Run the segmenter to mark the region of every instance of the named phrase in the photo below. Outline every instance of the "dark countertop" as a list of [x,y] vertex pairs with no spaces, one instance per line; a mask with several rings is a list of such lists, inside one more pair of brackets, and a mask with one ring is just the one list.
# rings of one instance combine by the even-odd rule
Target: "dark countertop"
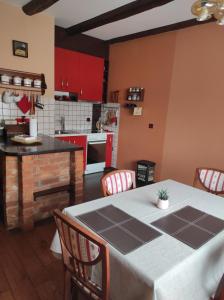
[[21,156],[34,155],[52,153],[67,152],[71,152],[84,149],[83,148],[83,147],[74,144],[70,144],[67,142],[61,141],[52,137],[51,137],[43,135],[39,136],[42,140],[42,144],[38,145],[24,145],[12,142],[13,141],[8,140],[4,140],[4,138],[0,136],[0,154],[2,155],[13,156]]

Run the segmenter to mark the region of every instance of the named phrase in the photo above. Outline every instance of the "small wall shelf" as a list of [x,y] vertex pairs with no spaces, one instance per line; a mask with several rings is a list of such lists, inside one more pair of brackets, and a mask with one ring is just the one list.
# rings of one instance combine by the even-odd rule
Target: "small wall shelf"
[[126,103],[125,106],[126,108],[133,109],[138,106],[134,103]]
[[28,87],[24,86],[18,86],[10,84],[9,85],[7,84],[1,84],[0,82],[0,88],[6,90],[6,89],[11,90],[15,90],[28,91],[35,92],[39,93],[38,92],[42,94],[42,92],[41,88]]
[[143,101],[144,99],[144,88],[138,87],[130,87],[127,91],[127,96],[126,100],[128,101],[135,102]]
[[[0,82],[0,89],[18,90],[25,91],[35,92],[38,93],[38,92],[42,95],[44,95],[47,88],[47,86],[45,80],[45,76],[44,74],[32,73],[22,71],[12,70],[0,68],[0,75],[7,75],[11,77],[10,84],[4,84]],[[36,88],[32,86],[27,87],[29,86],[19,85],[21,86],[15,85],[13,83],[13,77],[15,77],[16,76],[23,78],[21,79],[28,78],[29,78],[33,80],[37,79],[41,80],[41,86],[40,88]]]
[[113,103],[118,103],[119,99],[119,95],[120,91],[118,90],[114,91],[111,91],[110,96],[110,102]]
[[142,114],[142,107],[138,105],[136,105],[144,100],[144,88],[138,87],[131,87],[127,89],[126,103],[125,103],[124,107],[128,108],[131,114],[135,116],[141,116]]

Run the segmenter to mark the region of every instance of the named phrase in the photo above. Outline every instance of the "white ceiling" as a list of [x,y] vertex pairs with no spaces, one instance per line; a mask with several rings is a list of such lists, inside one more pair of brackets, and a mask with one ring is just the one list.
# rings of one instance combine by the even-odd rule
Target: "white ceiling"
[[[191,11],[191,6],[194,0],[176,0],[172,2],[162,6],[116,22],[108,24],[86,32],[85,34],[101,39],[106,40],[134,33],[159,27],[187,20],[193,18]],[[106,12],[133,1],[134,0],[61,0],[44,12],[55,17],[56,25],[66,28]],[[3,2],[9,3],[20,7],[30,1],[28,0],[3,0]]]

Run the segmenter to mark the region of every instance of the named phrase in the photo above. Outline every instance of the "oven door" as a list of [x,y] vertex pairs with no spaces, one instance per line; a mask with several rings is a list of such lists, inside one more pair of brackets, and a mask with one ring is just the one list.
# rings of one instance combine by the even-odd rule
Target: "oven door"
[[106,152],[106,141],[104,140],[100,141],[92,141],[88,142],[87,153],[87,165],[85,174],[95,173],[96,172],[100,172],[104,171],[105,166]]

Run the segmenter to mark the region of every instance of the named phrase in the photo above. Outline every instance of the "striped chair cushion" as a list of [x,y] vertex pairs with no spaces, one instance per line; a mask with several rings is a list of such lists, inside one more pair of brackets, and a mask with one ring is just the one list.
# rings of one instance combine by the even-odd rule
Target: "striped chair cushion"
[[201,182],[206,188],[215,193],[218,192],[224,192],[224,173],[218,171],[205,169],[199,169],[199,178]]
[[100,250],[99,247],[74,230],[65,223],[63,223],[58,219],[56,220],[59,232],[65,247],[63,247],[63,251],[66,251],[71,256],[75,257],[79,261],[74,260],[69,260],[64,263],[69,266],[73,267],[73,272],[77,273],[85,281],[89,281],[92,275],[92,265],[88,266],[78,262],[78,261],[85,262],[91,262],[95,260],[99,255]]
[[71,242],[73,247],[73,251],[75,251],[75,255],[74,256],[83,262],[91,262],[95,260],[98,257],[99,253],[99,247],[94,244],[81,235],[76,232],[72,232],[71,235]]
[[57,220],[58,228],[63,239],[65,246],[72,255],[77,259],[83,262],[91,262],[95,260],[98,257],[99,253],[99,247],[93,243],[77,232],[70,228],[65,223],[61,223],[61,221]]
[[109,193],[111,194],[115,194],[126,191],[132,187],[133,181],[132,174],[129,172],[119,172],[121,173],[116,173],[111,175],[106,178],[106,187]]
[[[107,276],[105,272],[105,268],[108,268],[108,263],[106,260],[106,254],[101,247],[105,247],[105,251],[107,251],[106,246],[93,237],[85,230],[75,222],[73,223],[64,217],[62,213],[55,211],[55,219],[59,233],[61,244],[64,266],[67,273],[71,275],[74,283],[84,292],[94,300],[101,300],[106,298],[102,296],[108,292],[106,290],[108,285],[104,285],[103,281],[104,277],[103,275]],[[101,256],[105,255],[105,259]]]

